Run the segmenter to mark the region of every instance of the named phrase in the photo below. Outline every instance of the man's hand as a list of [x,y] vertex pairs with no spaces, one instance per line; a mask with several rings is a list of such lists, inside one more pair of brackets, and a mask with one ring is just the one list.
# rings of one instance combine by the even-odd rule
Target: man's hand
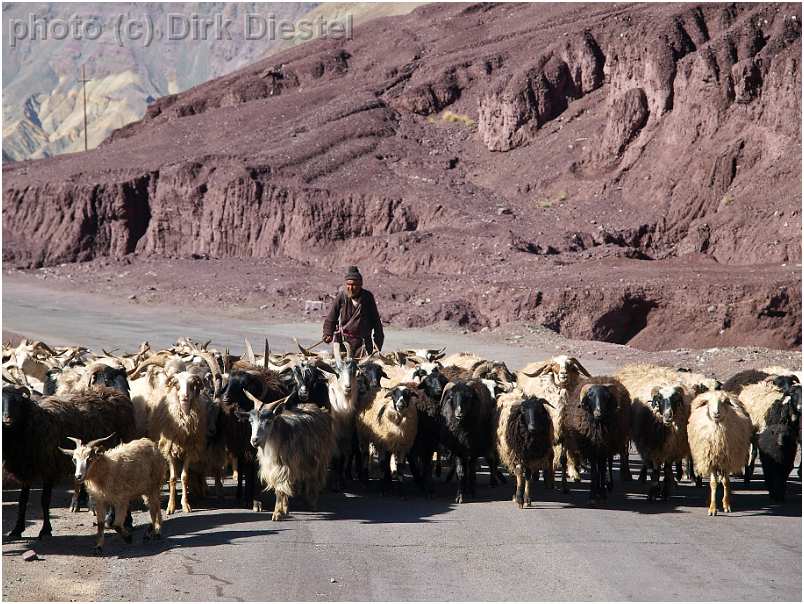
[[328,344],[332,342],[333,337],[330,335],[326,335],[323,337],[323,341]]

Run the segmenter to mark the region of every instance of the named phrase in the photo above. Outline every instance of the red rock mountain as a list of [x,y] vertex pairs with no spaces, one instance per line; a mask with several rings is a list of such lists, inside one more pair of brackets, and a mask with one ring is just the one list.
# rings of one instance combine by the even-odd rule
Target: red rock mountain
[[404,284],[388,314],[392,322],[412,326],[445,319],[474,328],[510,321],[538,322],[566,334],[653,348],[742,344],[795,347],[801,344],[801,6],[794,4],[614,5],[594,4],[426,5],[405,16],[378,19],[355,29],[352,41],[318,40],[152,104],[144,119],[118,130],[95,151],[3,166],[3,256],[16,265],[39,266],[133,253],[158,256],[271,257],[308,267],[311,275],[358,263],[374,279]]

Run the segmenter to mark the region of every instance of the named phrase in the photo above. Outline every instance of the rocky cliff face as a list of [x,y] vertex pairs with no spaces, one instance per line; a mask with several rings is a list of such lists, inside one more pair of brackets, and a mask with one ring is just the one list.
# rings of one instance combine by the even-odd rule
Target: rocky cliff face
[[[709,325],[696,308],[717,298],[717,290],[758,271],[742,267],[800,263],[800,7],[796,5],[477,5],[427,5],[406,16],[379,19],[356,29],[353,40],[310,42],[183,93],[158,99],[143,120],[119,129],[96,151],[4,167],[4,259],[26,267],[137,253],[163,256],[264,257],[302,261],[323,271],[357,262],[396,277],[454,283],[453,294],[443,291],[441,308],[422,309],[420,322],[445,319],[477,326],[512,320],[534,320],[598,338],[658,345],[658,322],[687,320]],[[750,286],[752,301],[771,296],[720,322],[724,340],[749,342],[758,323],[780,347],[800,344],[800,280],[765,283],[756,275]],[[588,304],[590,298],[543,288],[541,308],[554,307],[562,320],[534,311],[513,292],[560,266],[571,267],[614,303]],[[589,261],[622,257],[629,270],[644,265],[665,285],[646,294],[600,280]],[[684,296],[672,293],[672,278],[685,279],[666,264],[678,258],[689,264],[717,262],[734,270],[708,273],[708,283],[687,282]],[[492,282],[506,304],[483,304],[474,289]]]

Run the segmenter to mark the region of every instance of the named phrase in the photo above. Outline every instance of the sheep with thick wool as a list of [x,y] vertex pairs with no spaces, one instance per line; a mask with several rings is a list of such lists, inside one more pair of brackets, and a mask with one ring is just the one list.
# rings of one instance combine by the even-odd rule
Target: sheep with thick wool
[[544,472],[545,484],[551,484],[553,475],[553,427],[551,418],[547,410],[550,405],[546,400],[534,397],[526,397],[521,391],[515,390],[510,393],[501,394],[497,400],[496,425],[496,445],[499,459],[516,478],[517,482],[513,500],[520,508],[531,506],[531,488],[533,479],[538,479],[540,469]]
[[[567,402],[564,412],[562,428],[568,452],[590,463],[591,480],[590,501],[605,500],[607,496],[607,490],[613,489],[612,460],[614,455],[623,451],[629,441],[631,401],[628,392],[616,378],[609,376],[597,376],[586,380],[576,395]],[[609,480],[606,480],[606,467],[608,463]]]
[[381,456],[383,467],[383,491],[392,483],[391,456],[396,460],[398,480],[402,483],[403,475],[402,468],[405,460],[415,441],[418,425],[418,417],[417,402],[426,396],[415,383],[398,384],[390,389],[378,389],[367,399],[364,406],[357,415],[357,432],[363,463],[368,464],[368,443],[373,444]]
[[207,404],[202,398],[202,378],[188,370],[168,375],[163,386],[152,393],[149,403],[150,413],[148,421],[148,433],[168,461],[170,470],[169,487],[169,496],[166,512],[169,516],[176,511],[176,488],[177,478],[180,474],[182,485],[182,510],[187,513],[192,511],[189,500],[189,466],[203,459],[207,436]]
[[724,391],[708,391],[697,396],[691,403],[691,412],[688,425],[688,436],[691,454],[697,472],[704,476],[710,476],[710,498],[708,512],[711,517],[717,514],[716,496],[718,483],[723,483],[723,511],[727,513],[731,511],[729,474],[740,471],[746,463],[749,453],[749,448],[753,427],[749,416],[737,399]]
[[[554,427],[554,469],[562,468],[564,474],[569,473],[570,478],[575,481],[580,481],[580,460],[575,457],[573,452],[568,452],[564,446],[562,429],[564,410],[567,401],[576,396],[585,378],[590,378],[591,374],[584,368],[576,358],[564,355],[560,355],[545,361],[530,363],[516,374],[517,385],[526,396],[544,398],[552,405],[548,408]],[[563,477],[562,484],[566,483],[566,477]]]
[[84,484],[95,501],[97,524],[96,553],[101,554],[104,542],[105,516],[107,505],[112,506],[115,513],[114,527],[127,544],[132,542],[131,534],[122,523],[128,514],[129,501],[141,495],[150,511],[151,525],[146,532],[145,539],[160,538],[162,521],[160,503],[160,492],[165,480],[167,464],[165,459],[154,442],[146,438],[131,441],[108,450],[103,445],[115,435],[103,438],[90,441],[85,444],[78,438],[67,437],[76,442],[76,448],[71,450],[58,448],[65,454],[71,457],[75,465],[75,479]]
[[[648,493],[648,500],[653,501],[656,497],[669,498],[673,482],[672,464],[686,459],[690,455],[687,433],[687,426],[690,410],[690,403],[695,394],[683,382],[678,373],[668,368],[642,364],[625,366],[615,376],[628,391],[632,401],[631,418],[631,437],[644,463],[653,470],[653,482]],[[659,485],[661,471],[664,471],[664,485]]]

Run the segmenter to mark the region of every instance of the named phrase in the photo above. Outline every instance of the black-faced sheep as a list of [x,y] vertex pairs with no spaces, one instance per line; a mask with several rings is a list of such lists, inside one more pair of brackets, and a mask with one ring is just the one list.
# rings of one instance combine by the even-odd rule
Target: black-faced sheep
[[[587,460],[590,464],[591,480],[590,501],[605,500],[607,496],[607,490],[612,487],[611,466],[611,458],[616,454],[622,452],[629,440],[630,416],[630,398],[624,386],[615,378],[607,376],[597,376],[588,380],[580,389],[577,396],[567,401],[564,412],[564,422],[562,428],[566,436],[566,446],[569,451],[574,451],[580,459]],[[607,463],[609,474],[608,485],[606,475]]]
[[[689,448],[687,434],[687,425],[693,393],[684,386],[677,373],[670,369],[651,365],[629,365],[615,375],[628,390],[632,403],[631,437],[644,463],[653,470],[653,482],[648,493],[648,500],[653,501],[656,497],[669,498],[673,482],[672,463],[680,463],[689,457]],[[660,488],[659,481],[662,470],[664,471],[664,485]]]
[[92,440],[84,444],[77,438],[68,437],[76,443],[76,449],[59,448],[75,463],[75,479],[86,485],[87,491],[94,497],[97,521],[97,532],[96,553],[101,554],[104,542],[105,514],[107,505],[113,506],[115,514],[114,528],[127,543],[131,543],[131,533],[123,526],[123,519],[127,517],[129,501],[142,495],[150,510],[151,524],[144,539],[161,537],[161,522],[160,493],[165,480],[167,466],[166,461],[153,441],[144,438],[128,442],[108,450],[103,445],[115,435],[111,435],[104,438]]
[[442,430],[441,442],[452,452],[459,482],[455,503],[463,503],[466,492],[475,495],[475,463],[478,457],[485,456],[489,464],[491,480],[496,482],[495,471],[497,465],[494,434],[496,405],[485,385],[478,380],[449,382],[443,392],[441,404]]
[[552,421],[547,410],[550,404],[546,400],[533,397],[525,398],[521,391],[515,391],[501,395],[497,401],[497,425],[496,440],[499,459],[516,478],[517,483],[513,500],[520,508],[531,505],[531,487],[533,478],[538,479],[539,471],[544,471],[546,484],[552,483],[553,471],[553,430]]
[[251,445],[257,449],[260,477],[268,489],[273,489],[276,494],[276,503],[272,517],[272,521],[279,521],[288,515],[289,498],[298,492],[302,492],[314,510],[316,506],[318,497],[326,482],[327,468],[335,447],[335,437],[329,412],[316,405],[302,403],[291,410],[285,410],[285,400],[263,403],[246,391],[246,396],[252,400],[254,407],[248,414],[237,412],[248,417],[251,427]]
[[68,445],[67,436],[79,437],[83,440],[92,440],[115,432],[124,443],[135,437],[133,408],[128,397],[114,390],[96,386],[82,392],[61,397],[55,396],[45,397],[37,402],[33,401],[27,389],[5,386],[3,390],[3,454],[4,468],[21,483],[16,525],[9,534],[9,538],[20,538],[24,530],[27,504],[32,482],[38,478],[43,481],[42,504],[44,519],[39,538],[52,535],[49,510],[53,485],[61,478],[72,474],[70,462],[58,450],[59,445]]
[[788,476],[793,469],[801,430],[800,423],[800,417],[791,406],[780,402],[774,405],[775,409],[770,413],[765,427],[757,436],[757,445],[763,470],[763,478],[772,501],[777,502],[783,502],[786,497],[786,484]]
[[718,482],[722,483],[724,488],[723,503],[723,510],[727,513],[731,511],[729,474],[740,471],[747,462],[752,431],[751,420],[737,399],[724,391],[710,391],[699,395],[692,401],[688,430],[689,444],[696,472],[704,476],[710,475],[710,499],[708,512],[711,517],[717,514],[716,494]]
[[448,380],[437,367],[433,367],[430,372],[422,371],[414,376],[418,383],[420,389],[425,396],[416,397],[416,407],[418,414],[418,424],[413,445],[408,456],[413,476],[419,476],[420,487],[426,496],[433,495],[431,486],[433,455],[439,453],[442,426],[441,401],[444,388],[448,385]]
[[[553,405],[548,408],[554,427],[554,464],[556,469],[561,468],[564,474],[569,473],[570,478],[576,482],[580,481],[579,460],[574,457],[574,452],[566,450],[563,441],[563,415],[566,402],[571,398],[577,398],[577,392],[585,378],[592,377],[576,358],[561,355],[540,363],[531,363],[517,373],[517,384],[526,396],[543,398]],[[562,477],[562,485],[566,484],[566,477]]]

